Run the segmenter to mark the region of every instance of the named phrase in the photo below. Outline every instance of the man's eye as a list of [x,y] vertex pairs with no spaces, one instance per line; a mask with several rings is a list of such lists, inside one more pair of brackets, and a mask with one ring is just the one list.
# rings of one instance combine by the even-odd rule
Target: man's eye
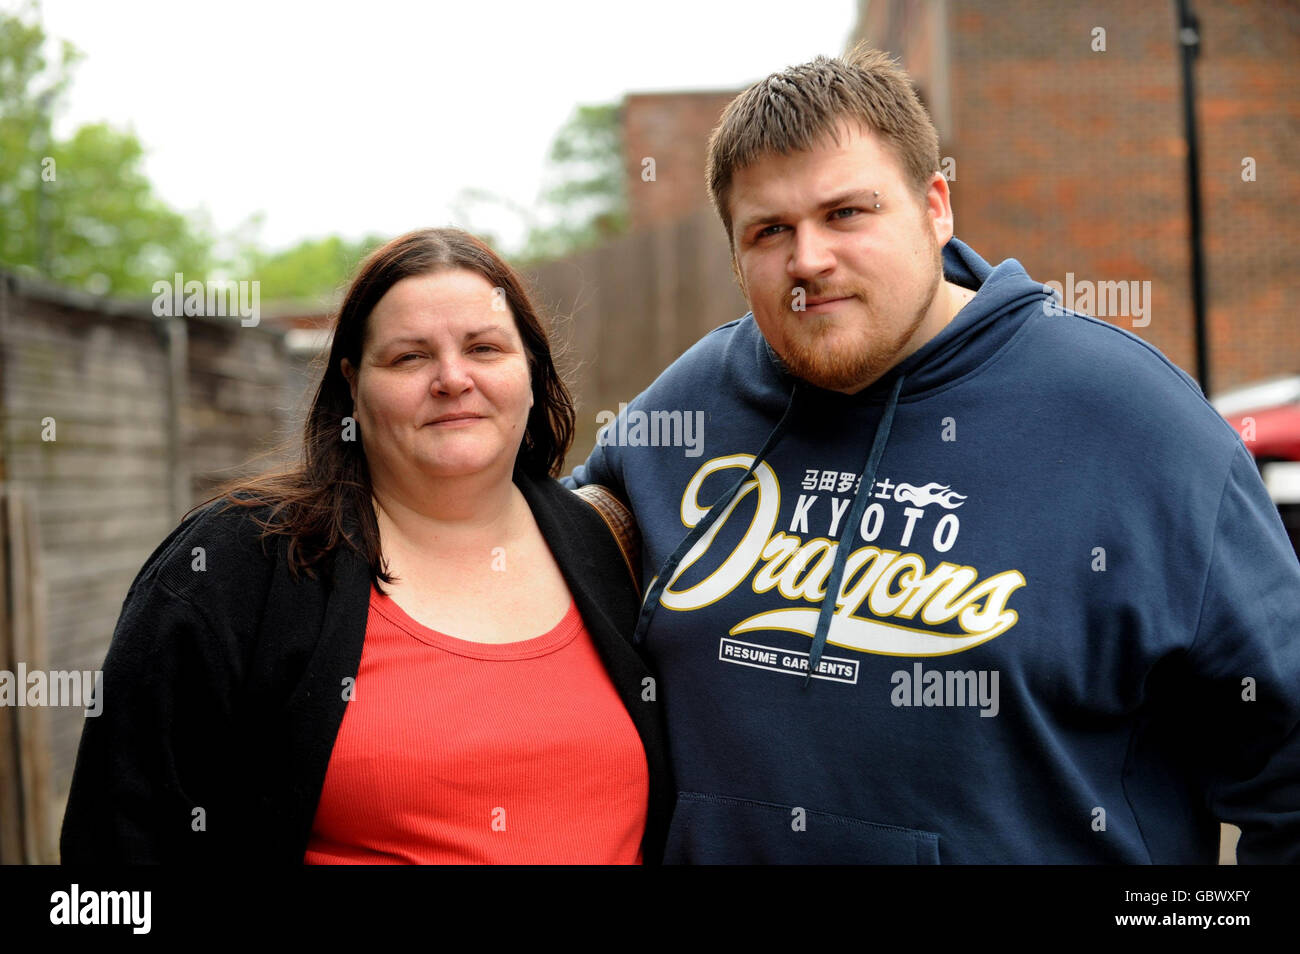
[[760,239],[767,237],[768,235],[775,234],[777,230],[784,228],[782,225],[773,225],[762,228],[756,235],[755,238]]
[[[834,210],[832,213],[832,217],[841,219],[851,217],[851,215],[858,213],[861,210],[851,207],[844,207]],[[846,215],[842,215],[839,213],[849,213]]]

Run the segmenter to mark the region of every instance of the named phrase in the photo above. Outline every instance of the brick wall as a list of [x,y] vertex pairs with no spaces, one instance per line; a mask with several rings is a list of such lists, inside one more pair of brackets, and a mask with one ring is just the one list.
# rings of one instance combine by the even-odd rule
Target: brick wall
[[[1189,373],[1195,373],[1181,77],[1172,4],[1093,0],[1086,4],[1044,4],[1031,0],[860,0],[861,17],[849,44],[863,38],[901,57],[940,129],[942,155],[956,162],[952,188],[957,234],[992,263],[1013,256],[1040,281],[1137,282],[1130,288],[1149,292],[1146,327],[1135,327],[1132,303],[1126,315],[1099,315],[1148,340]],[[1300,220],[1292,212],[1300,202],[1300,115],[1300,5],[1196,0],[1203,38],[1197,70],[1211,383],[1215,392],[1300,370],[1300,326],[1289,306],[1300,284]],[[684,92],[628,95],[625,104],[625,154],[633,229],[648,228],[708,207],[703,168],[708,134],[733,93]],[[655,156],[657,182],[643,182],[641,158]],[[1256,182],[1241,180],[1244,157],[1256,160]],[[1093,51],[1095,27],[1105,28],[1105,52]]]
[[[627,95],[623,104],[624,154],[629,196],[630,226],[633,231],[671,222],[709,205],[704,175],[707,140],[725,107],[739,90],[719,92],[686,92]],[[643,161],[647,156],[655,160],[655,180],[643,180]]]
[[[957,163],[952,186],[957,235],[992,262],[1016,257],[1037,280],[1065,282],[1068,271],[1078,280],[1151,282],[1150,326],[1138,328],[1125,318],[1108,318],[1154,344],[1191,374],[1195,371],[1181,82],[1172,4],[1133,4],[1117,0],[1091,0],[1087,5],[1043,4],[1027,0],[957,0],[932,5],[945,16],[940,29],[909,0],[871,4],[859,33],[899,54],[927,97],[950,102],[951,124],[940,124],[943,154]],[[1291,213],[1300,198],[1300,123],[1300,73],[1292,65],[1300,54],[1300,9],[1296,5],[1197,0],[1203,48],[1197,64],[1211,381],[1216,392],[1259,379],[1300,371],[1300,325],[1289,311],[1300,266],[1300,224]],[[1257,181],[1242,181],[1242,159],[1255,158]],[[1106,51],[1092,50],[1095,27],[1105,28]],[[947,50],[946,77],[934,70],[940,45]]]

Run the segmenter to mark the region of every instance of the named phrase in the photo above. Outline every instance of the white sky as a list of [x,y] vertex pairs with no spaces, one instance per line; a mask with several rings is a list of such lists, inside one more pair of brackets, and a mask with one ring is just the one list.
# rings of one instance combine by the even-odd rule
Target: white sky
[[[44,0],[41,14],[47,35],[72,41],[84,54],[56,129],[60,136],[84,122],[104,120],[133,129],[147,150],[146,171],[165,201],[187,212],[206,207],[217,229],[230,232],[258,210],[266,214],[260,242],[276,248],[334,231],[354,239],[370,231],[390,235],[425,225],[453,224],[449,204],[461,188],[483,188],[527,207],[535,204],[551,139],[577,104],[613,102],[627,92],[739,88],[789,64],[842,51],[856,15],[855,0],[560,0],[550,3],[523,0],[298,2],[283,0]],[[510,244],[523,232],[515,217],[476,218]],[[0,9],[17,10],[19,0],[0,0]]]

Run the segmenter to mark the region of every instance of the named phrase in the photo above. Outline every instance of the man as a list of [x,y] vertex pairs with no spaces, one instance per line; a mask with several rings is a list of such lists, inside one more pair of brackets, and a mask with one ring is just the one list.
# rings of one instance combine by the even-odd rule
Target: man
[[1012,259],[994,268],[957,239],[934,129],[905,77],[884,55],[866,50],[845,61],[821,58],[761,80],[730,104],[709,143],[708,186],[731,243],[734,271],[753,312],[708,333],[624,411],[704,411],[704,454],[620,440],[628,422],[615,421],[570,484],[604,483],[629,502],[642,532],[648,588],[636,639],[658,669],[679,793],[666,853],[669,862],[1068,863],[1214,863],[1221,819],[1241,826],[1240,861],[1300,861],[1300,570],[1246,448],[1185,375],[1149,345],[1109,324],[1066,311]]

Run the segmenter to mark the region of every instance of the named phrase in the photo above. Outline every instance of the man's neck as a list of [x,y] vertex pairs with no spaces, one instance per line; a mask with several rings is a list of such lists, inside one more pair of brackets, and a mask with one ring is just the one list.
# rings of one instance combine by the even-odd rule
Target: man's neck
[[974,299],[978,292],[945,280],[942,284],[942,290],[947,293],[948,299],[945,311],[946,317],[942,327],[946,327],[967,304]]
[[942,279],[936,291],[930,314],[938,317],[922,340],[918,340],[892,363],[888,369],[870,380],[852,388],[836,389],[845,394],[855,394],[869,387],[943,331],[966,305],[975,298],[976,292]]

